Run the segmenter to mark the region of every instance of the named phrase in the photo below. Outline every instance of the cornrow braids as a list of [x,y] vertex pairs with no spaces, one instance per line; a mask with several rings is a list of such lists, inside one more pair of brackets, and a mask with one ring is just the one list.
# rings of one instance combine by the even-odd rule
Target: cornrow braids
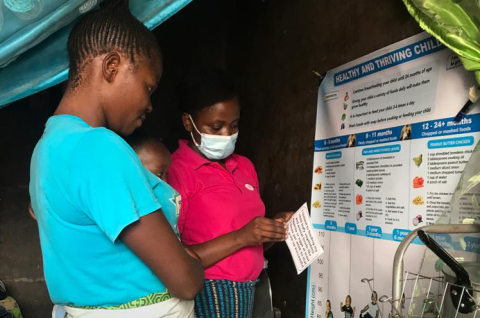
[[107,53],[113,50],[119,50],[128,57],[133,65],[135,62],[135,56],[140,56],[150,58],[161,58],[161,51],[157,41],[152,32],[130,13],[128,0],[112,0],[106,2],[105,6],[99,10],[91,12],[80,19],[74,27],[69,37],[67,47],[70,60],[70,67],[69,80],[71,88],[75,88],[80,85],[82,72],[91,60],[97,56]]

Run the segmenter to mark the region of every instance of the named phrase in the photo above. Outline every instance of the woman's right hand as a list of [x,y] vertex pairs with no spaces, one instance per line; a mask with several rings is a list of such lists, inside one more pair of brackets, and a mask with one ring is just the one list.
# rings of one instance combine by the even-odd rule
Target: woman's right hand
[[240,239],[245,246],[257,245],[269,242],[279,242],[284,241],[287,237],[286,226],[286,222],[279,222],[268,218],[260,217],[256,217],[248,223],[245,226],[238,230],[239,232]]
[[29,207],[29,213],[30,217],[36,221],[37,220],[31,204],[30,202]]

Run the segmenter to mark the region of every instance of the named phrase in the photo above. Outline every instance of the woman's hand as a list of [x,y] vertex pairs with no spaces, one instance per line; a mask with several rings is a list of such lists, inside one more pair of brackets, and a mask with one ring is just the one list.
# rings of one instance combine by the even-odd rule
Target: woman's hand
[[274,220],[278,222],[282,222],[287,223],[292,217],[295,213],[296,212],[280,212],[275,215],[273,219]]
[[[280,212],[276,214],[273,219],[274,220],[278,222],[284,223],[286,229],[286,223],[292,218],[295,213],[296,212]],[[286,238],[288,238],[288,231],[287,234]]]
[[270,219],[262,217],[256,217],[253,219],[238,231],[240,239],[245,246],[248,246],[262,244],[268,242],[278,242],[286,240],[286,227],[285,223]]
[[[295,212],[280,212],[275,215],[273,219],[274,221],[282,223],[286,230],[286,223],[291,219]],[[265,243],[263,247],[264,247],[264,251],[266,251],[272,247],[276,241],[272,241]],[[285,240],[288,236],[288,233],[286,233],[285,238]]]
[[31,204],[30,202],[29,207],[29,213],[30,217],[36,221],[37,220]]

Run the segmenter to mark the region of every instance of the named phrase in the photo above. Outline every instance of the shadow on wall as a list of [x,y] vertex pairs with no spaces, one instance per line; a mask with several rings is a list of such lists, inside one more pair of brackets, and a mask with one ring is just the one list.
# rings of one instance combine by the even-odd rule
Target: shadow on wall
[[41,92],[33,97],[27,98],[5,108],[0,111],[0,147],[2,155],[0,157],[0,280],[4,281],[7,287],[7,293],[13,296],[19,303],[25,317],[48,317],[47,313],[51,313],[52,307],[47,291],[43,274],[43,267],[36,222],[28,216],[28,206],[29,202],[28,191],[30,157],[36,143],[43,133],[44,124],[53,111],[60,98],[61,90],[58,86],[47,91]]

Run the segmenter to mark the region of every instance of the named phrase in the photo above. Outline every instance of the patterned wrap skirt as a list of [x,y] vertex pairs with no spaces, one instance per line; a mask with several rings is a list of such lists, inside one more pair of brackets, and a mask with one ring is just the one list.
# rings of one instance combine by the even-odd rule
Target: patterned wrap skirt
[[203,288],[199,295],[195,298],[195,318],[251,318],[253,309],[255,292],[255,285],[258,281],[241,282],[237,282],[226,280],[213,280],[207,279]]

